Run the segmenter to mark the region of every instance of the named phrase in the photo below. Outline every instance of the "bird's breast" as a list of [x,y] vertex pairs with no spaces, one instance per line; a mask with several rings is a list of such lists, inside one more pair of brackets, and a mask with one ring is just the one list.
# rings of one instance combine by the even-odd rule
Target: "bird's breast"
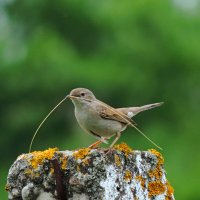
[[100,116],[96,109],[95,109],[91,106],[86,108],[82,108],[84,109],[79,108],[75,108],[75,115],[78,122],[82,129],[83,129],[88,132],[92,132],[91,131],[103,137],[107,137],[111,136],[116,133],[121,131],[127,126],[115,120],[113,120],[105,119]]

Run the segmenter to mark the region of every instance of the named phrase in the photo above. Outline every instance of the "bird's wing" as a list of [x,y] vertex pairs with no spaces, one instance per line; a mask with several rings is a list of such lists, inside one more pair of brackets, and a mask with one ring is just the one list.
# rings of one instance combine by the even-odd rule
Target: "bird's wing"
[[99,100],[98,108],[97,108],[99,113],[102,118],[112,120],[118,121],[125,124],[131,124],[129,123],[135,124],[131,118],[130,118],[126,115],[120,111],[100,101]]
[[164,102],[159,102],[161,103],[155,103],[142,106],[138,107],[131,107],[125,108],[121,108],[115,109],[120,112],[121,112],[125,115],[131,118],[137,114],[143,111],[151,109],[157,107],[161,106],[163,103]]

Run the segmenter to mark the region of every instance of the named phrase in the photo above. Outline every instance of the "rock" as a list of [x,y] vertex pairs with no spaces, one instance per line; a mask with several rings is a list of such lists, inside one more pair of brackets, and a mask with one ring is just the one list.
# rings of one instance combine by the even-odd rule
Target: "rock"
[[163,169],[164,160],[161,154],[155,150],[141,151],[133,151],[124,143],[114,147],[110,152],[106,153],[104,149],[93,149],[85,148],[73,151],[60,151],[56,148],[43,151],[37,151],[27,154],[20,155],[11,167],[7,179],[6,189],[8,192],[8,199],[13,200],[31,200],[35,199],[40,200],[44,199],[49,200],[59,199],[66,200],[97,200],[101,199],[106,200],[129,200],[133,199],[142,200],[150,199],[161,200],[167,200],[174,199],[173,190],[166,178],[166,174],[164,168]]

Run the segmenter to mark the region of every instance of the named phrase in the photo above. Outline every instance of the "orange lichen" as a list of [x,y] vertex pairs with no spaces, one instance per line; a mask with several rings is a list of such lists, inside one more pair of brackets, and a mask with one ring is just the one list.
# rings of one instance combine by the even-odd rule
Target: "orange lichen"
[[145,179],[140,175],[136,177],[136,180],[140,181],[141,183],[142,188],[144,189],[145,187]]
[[164,184],[160,181],[163,175],[162,165],[164,164],[164,159],[162,155],[157,151],[154,149],[150,149],[149,151],[156,156],[158,161],[156,166],[155,169],[149,171],[148,173],[149,177],[153,179],[154,181],[155,182],[150,182],[148,186],[149,194],[149,196],[158,195],[163,193],[166,192],[165,200],[169,200],[171,199],[171,195],[174,193],[174,189],[172,187],[167,180],[166,184]]
[[150,149],[149,151],[153,154],[156,155],[156,156],[158,160],[158,164],[160,165],[164,164],[164,159],[160,152],[158,152],[158,151],[154,149]]
[[164,163],[164,159],[162,155],[157,151],[155,149],[151,149],[149,150],[152,154],[156,155],[158,161],[156,166],[155,169],[149,171],[148,174],[150,178],[155,178],[155,180],[159,180],[161,179],[163,175],[162,166]]
[[132,173],[128,170],[125,171],[124,179],[128,182],[130,182],[132,179]]
[[81,149],[80,149],[77,151],[73,153],[73,156],[77,159],[82,159],[86,157],[89,153],[91,149],[87,148],[83,148]]
[[114,156],[115,162],[118,167],[122,166],[121,165],[120,157],[119,156],[115,154]]
[[166,200],[170,200],[172,195],[173,193],[174,195],[174,189],[173,188],[167,180],[166,185],[167,189],[167,193],[165,199]]
[[122,144],[116,145],[115,144],[114,149],[121,151],[127,156],[132,152],[132,150],[127,144],[123,143]]
[[165,200],[172,200],[172,197],[170,196],[165,196]]
[[150,182],[148,185],[149,197],[156,195],[158,195],[163,194],[166,190],[166,186],[160,181],[153,181],[155,182]]
[[67,166],[67,158],[68,157],[64,156],[60,158],[61,165],[61,169],[65,170]]
[[157,180],[161,179],[163,175],[163,173],[161,169],[160,165],[157,165],[155,169],[154,170],[150,170],[148,173],[149,177],[151,178],[155,178]]
[[52,159],[56,151],[58,151],[58,148],[49,148],[48,150],[42,151],[35,151],[31,153],[33,157],[30,159],[31,167],[32,165],[33,169],[36,169],[39,165],[43,163],[45,159],[49,159],[48,160]]
[[9,184],[6,184],[5,186],[5,190],[8,192],[11,188]]

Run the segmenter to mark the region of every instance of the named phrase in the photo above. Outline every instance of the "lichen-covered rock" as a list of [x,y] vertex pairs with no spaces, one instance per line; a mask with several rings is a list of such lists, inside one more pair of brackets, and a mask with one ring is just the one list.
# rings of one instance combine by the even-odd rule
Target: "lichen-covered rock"
[[6,189],[8,192],[8,199],[22,200],[52,200],[57,199],[68,200],[129,200],[133,199],[142,200],[150,199],[161,200],[165,200],[174,199],[173,190],[166,178],[166,174],[163,167],[164,160],[160,153],[155,150],[143,151],[133,151],[125,144],[115,145],[112,151],[106,153],[104,149],[92,149],[86,148],[73,151],[60,151],[56,148],[43,151],[38,151],[19,156],[10,169],[7,180]]

